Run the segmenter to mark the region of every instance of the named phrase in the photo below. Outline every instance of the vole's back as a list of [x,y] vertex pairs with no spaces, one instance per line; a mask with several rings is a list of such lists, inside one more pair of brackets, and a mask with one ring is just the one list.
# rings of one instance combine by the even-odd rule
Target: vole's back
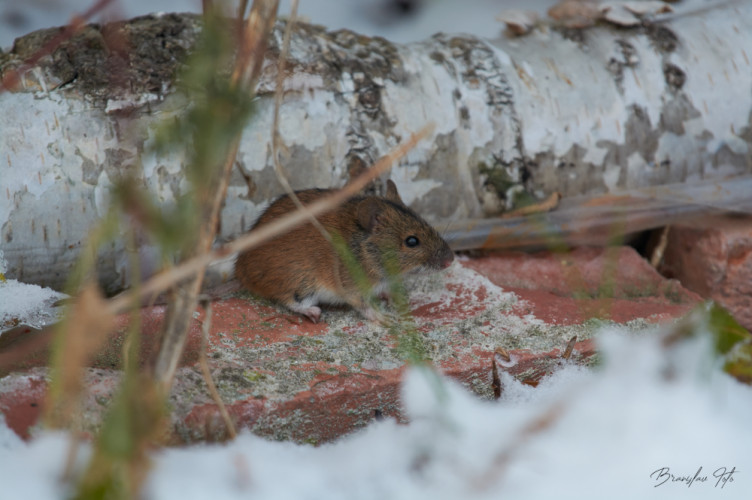
[[[335,294],[337,286],[333,279],[326,279],[331,272],[320,272],[324,270],[330,270],[338,265],[330,244],[313,224],[306,223],[239,255],[235,268],[235,273],[241,284],[252,292],[267,298],[280,301],[284,303],[312,294],[322,287]],[[333,211],[317,217],[322,226],[331,232],[346,234],[358,229],[351,223],[354,219],[347,214],[353,210],[347,202]],[[251,230],[277,219],[295,210],[296,206],[286,194],[276,200],[262,215]],[[295,193],[305,206],[331,193],[331,190],[313,189]]]

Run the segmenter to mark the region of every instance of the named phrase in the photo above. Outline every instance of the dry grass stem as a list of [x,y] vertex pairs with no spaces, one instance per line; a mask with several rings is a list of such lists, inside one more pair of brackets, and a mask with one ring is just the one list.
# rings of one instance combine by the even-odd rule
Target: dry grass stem
[[241,28],[238,32],[239,34],[242,30],[242,27],[248,5],[248,0],[240,0],[238,4],[237,15],[237,19]]
[[292,29],[297,15],[298,0],[293,0],[291,8],[290,16],[286,24],[286,28],[284,33],[282,49],[279,56],[275,92],[275,101],[272,130],[272,156],[276,175],[283,188],[298,209],[304,211],[309,214],[309,220],[321,233],[327,240],[331,242],[331,238],[329,234],[318,221],[302,204],[299,199],[295,194],[287,178],[279,159],[279,143],[280,139],[279,126],[279,113],[284,92],[283,86],[285,77],[286,65],[286,59],[289,52],[289,47]]
[[279,2],[275,0],[258,0],[253,2],[247,21],[241,32],[240,49],[237,56],[236,63],[231,78],[231,84],[239,85],[249,89],[254,89],[259,75],[268,38],[275,20]]
[[656,269],[663,259],[664,252],[667,246],[667,242],[668,234],[670,230],[670,225],[668,225],[663,227],[660,234],[659,240],[651,255],[650,262],[653,267]]
[[64,468],[60,479],[65,482],[69,482],[73,480],[74,468],[80,447],[81,442],[83,438],[82,434],[79,432],[71,432],[69,435],[70,441],[69,441],[66,455]]
[[207,358],[208,343],[208,339],[211,326],[212,311],[211,302],[207,300],[203,305],[205,310],[205,317],[202,329],[202,343],[199,362],[202,373],[212,398],[217,405],[221,416],[225,424],[230,439],[235,439],[237,434],[234,425],[224,404],[213,380]]
[[[328,241],[330,245],[334,245],[331,235],[318,220],[300,201],[292,188],[281,164],[279,156],[279,143],[281,138],[279,131],[279,114],[284,93],[284,86],[286,59],[289,52],[290,38],[297,14],[298,0],[293,0],[290,15],[287,21],[283,39],[282,49],[279,56],[275,93],[275,101],[272,130],[272,155],[275,173],[284,190],[298,210],[304,211],[309,217],[309,222],[317,229],[324,239]],[[335,277],[335,282],[339,289],[339,293],[345,295],[339,270],[339,266],[335,266],[333,270]]]
[[297,15],[298,0],[293,0],[291,8],[290,16],[287,22],[284,34],[282,49],[278,61],[278,67],[275,92],[275,101],[272,130],[272,156],[276,175],[283,188],[298,209],[306,212],[309,216],[309,220],[331,244],[331,238],[329,234],[318,221],[303,205],[295,194],[287,178],[279,159],[279,142],[280,138],[279,127],[279,114],[282,98],[284,94],[283,83],[284,85],[286,59],[289,52],[289,47],[292,29]]
[[113,315],[108,309],[98,286],[93,282],[88,282],[82,289],[67,320],[60,324],[65,334],[56,336],[60,344],[54,351],[55,361],[52,366],[59,367],[59,372],[55,374],[45,405],[46,421],[54,427],[68,427],[79,401],[80,394],[83,389],[83,368],[104,343],[113,327],[114,323]]
[[[196,307],[200,290],[203,282],[205,263],[191,275],[192,281],[184,285],[170,305],[162,345],[159,351],[155,367],[155,374],[165,390],[170,386],[182,352],[193,312]],[[252,5],[247,25],[241,34],[242,40],[231,79],[231,87],[241,88],[250,93],[254,91],[265,53],[267,41],[272,31],[276,16],[278,0],[257,0]],[[233,164],[236,158],[242,132],[239,132],[233,139],[220,173],[209,205],[201,208],[208,211],[208,215],[199,229],[198,241],[194,251],[195,255],[205,255],[210,249],[215,237],[219,213],[225,197]]]
[[234,253],[252,248],[307,221],[310,215],[316,216],[331,210],[359,192],[373,180],[391,168],[393,164],[404,156],[421,140],[430,135],[434,126],[430,124],[414,134],[406,141],[376,162],[373,167],[354,179],[340,190],[307,206],[307,213],[299,210],[278,219],[238,238],[228,244],[209,252],[196,256],[169,270],[156,275],[144,283],[138,292],[130,291],[119,295],[109,301],[107,307],[110,312],[117,313],[125,311],[135,302],[140,301],[142,297],[160,293],[199,272],[212,262]]
[[517,435],[513,442],[503,450],[495,456],[488,470],[474,481],[472,488],[478,491],[483,491],[498,482],[516,453],[531,439],[536,435],[551,427],[561,416],[565,408],[564,400],[554,404],[543,413],[528,423]]

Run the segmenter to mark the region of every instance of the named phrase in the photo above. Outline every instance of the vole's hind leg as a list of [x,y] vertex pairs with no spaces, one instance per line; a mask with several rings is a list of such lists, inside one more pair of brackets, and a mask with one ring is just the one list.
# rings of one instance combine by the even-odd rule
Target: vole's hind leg
[[308,295],[301,298],[299,294],[296,293],[291,300],[285,302],[285,306],[292,310],[309,318],[313,323],[317,323],[319,321],[321,314],[321,309],[316,304],[318,299],[313,295]]
[[296,303],[289,306],[288,307],[292,310],[309,318],[313,323],[317,323],[319,321],[321,313],[321,309],[316,306],[312,306],[306,307]]
[[321,314],[321,310],[318,306],[314,305],[313,301],[309,299],[301,301],[294,301],[284,304],[293,311],[303,315],[309,318],[313,323],[317,323],[319,321]]

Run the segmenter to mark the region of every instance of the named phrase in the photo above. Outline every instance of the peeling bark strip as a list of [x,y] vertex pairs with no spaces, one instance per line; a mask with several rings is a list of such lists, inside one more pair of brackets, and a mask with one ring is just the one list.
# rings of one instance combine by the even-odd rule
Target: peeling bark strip
[[[420,43],[401,45],[344,31],[328,33],[322,28],[300,24],[293,35],[280,120],[282,162],[295,188],[340,186],[430,120],[438,125],[432,138],[419,146],[390,173],[408,205],[438,224],[494,214],[516,206],[522,197],[542,197],[556,190],[567,196],[716,177],[751,170],[752,53],[747,54],[752,30],[752,4],[740,1],[630,29],[601,26],[578,31],[541,28],[520,39],[488,41],[465,35],[437,35]],[[185,188],[182,151],[157,156],[148,149],[162,120],[179,119],[188,102],[172,88],[172,77],[201,30],[198,16],[170,14],[87,28],[22,75],[22,88],[0,94],[0,244],[7,263],[7,277],[60,288],[92,224],[106,211],[111,183],[126,171],[137,174],[162,203],[171,205]],[[260,84],[256,113],[246,127],[221,222],[223,240],[247,230],[267,201],[280,193],[270,152],[276,61],[284,26],[277,25]],[[104,288],[111,293],[130,283],[122,242],[100,252],[99,267]],[[18,40],[10,53],[0,54],[0,74],[12,71],[57,31],[45,29]],[[149,261],[150,246],[142,245],[144,260]]]

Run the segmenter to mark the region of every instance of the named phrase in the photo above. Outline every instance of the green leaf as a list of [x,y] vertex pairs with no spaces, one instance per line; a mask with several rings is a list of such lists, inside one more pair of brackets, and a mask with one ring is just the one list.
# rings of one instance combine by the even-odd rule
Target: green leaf
[[749,341],[752,337],[748,331],[736,321],[732,315],[722,307],[715,303],[711,303],[708,312],[708,328],[713,335],[715,340],[715,348],[717,353],[723,355],[727,354],[738,342]]

